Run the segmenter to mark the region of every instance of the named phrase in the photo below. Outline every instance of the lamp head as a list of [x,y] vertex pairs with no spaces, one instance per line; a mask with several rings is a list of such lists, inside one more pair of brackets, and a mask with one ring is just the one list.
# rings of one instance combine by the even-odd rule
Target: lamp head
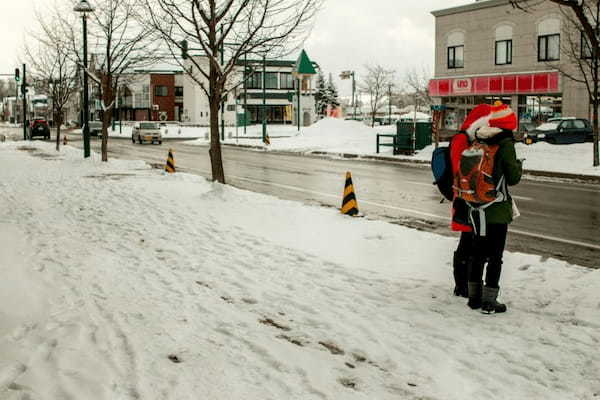
[[76,5],[73,10],[80,13],[87,13],[92,12],[95,10],[94,9],[91,5],[88,0],[80,0],[79,4]]

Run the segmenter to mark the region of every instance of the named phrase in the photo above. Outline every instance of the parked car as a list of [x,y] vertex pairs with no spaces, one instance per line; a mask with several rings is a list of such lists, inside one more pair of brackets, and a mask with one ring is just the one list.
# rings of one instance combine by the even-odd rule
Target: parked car
[[50,138],[50,129],[48,123],[45,119],[39,118],[35,118],[31,123],[29,133],[31,139],[35,137],[42,137],[47,140],[51,139]]
[[526,133],[524,139],[525,144],[531,144],[542,140],[552,144],[561,144],[582,143],[591,140],[593,133],[590,122],[586,119],[578,118],[554,118],[548,122],[542,124],[532,131]]
[[153,144],[155,143],[162,144],[162,135],[160,127],[158,123],[152,122],[139,122],[134,125],[132,133],[132,143],[136,143],[136,139],[141,145],[144,142],[149,142]]
[[90,137],[91,136],[101,137],[102,133],[102,122],[100,121],[88,121]]

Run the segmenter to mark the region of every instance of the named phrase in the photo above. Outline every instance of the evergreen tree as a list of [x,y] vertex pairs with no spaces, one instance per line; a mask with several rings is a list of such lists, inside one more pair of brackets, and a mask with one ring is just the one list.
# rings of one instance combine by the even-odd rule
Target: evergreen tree
[[317,86],[317,91],[315,95],[316,107],[316,111],[318,116],[322,116],[326,115],[327,107],[329,103],[329,97],[328,92],[323,74],[320,71],[318,75]]
[[332,109],[337,109],[340,105],[339,99],[338,95],[337,90],[333,82],[332,76],[330,73],[329,78],[329,80],[327,88],[328,96],[328,102],[327,104],[331,106]]

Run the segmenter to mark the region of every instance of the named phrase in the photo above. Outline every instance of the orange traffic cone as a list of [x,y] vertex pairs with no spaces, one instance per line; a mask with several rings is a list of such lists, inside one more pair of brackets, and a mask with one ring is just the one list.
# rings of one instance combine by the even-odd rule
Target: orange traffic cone
[[356,216],[359,212],[356,197],[353,186],[351,174],[350,172],[346,172],[346,178],[343,199],[341,213],[352,216]]

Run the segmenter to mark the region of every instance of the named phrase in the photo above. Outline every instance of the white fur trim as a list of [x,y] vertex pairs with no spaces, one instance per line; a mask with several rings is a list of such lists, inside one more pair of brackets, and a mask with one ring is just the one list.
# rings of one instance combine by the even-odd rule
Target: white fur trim
[[474,140],[476,135],[477,131],[484,127],[488,127],[489,125],[490,115],[487,115],[476,120],[468,127],[466,131],[471,141]]
[[495,127],[484,126],[477,130],[475,134],[477,138],[482,139],[488,139],[492,137],[501,132],[502,132],[502,129]]

